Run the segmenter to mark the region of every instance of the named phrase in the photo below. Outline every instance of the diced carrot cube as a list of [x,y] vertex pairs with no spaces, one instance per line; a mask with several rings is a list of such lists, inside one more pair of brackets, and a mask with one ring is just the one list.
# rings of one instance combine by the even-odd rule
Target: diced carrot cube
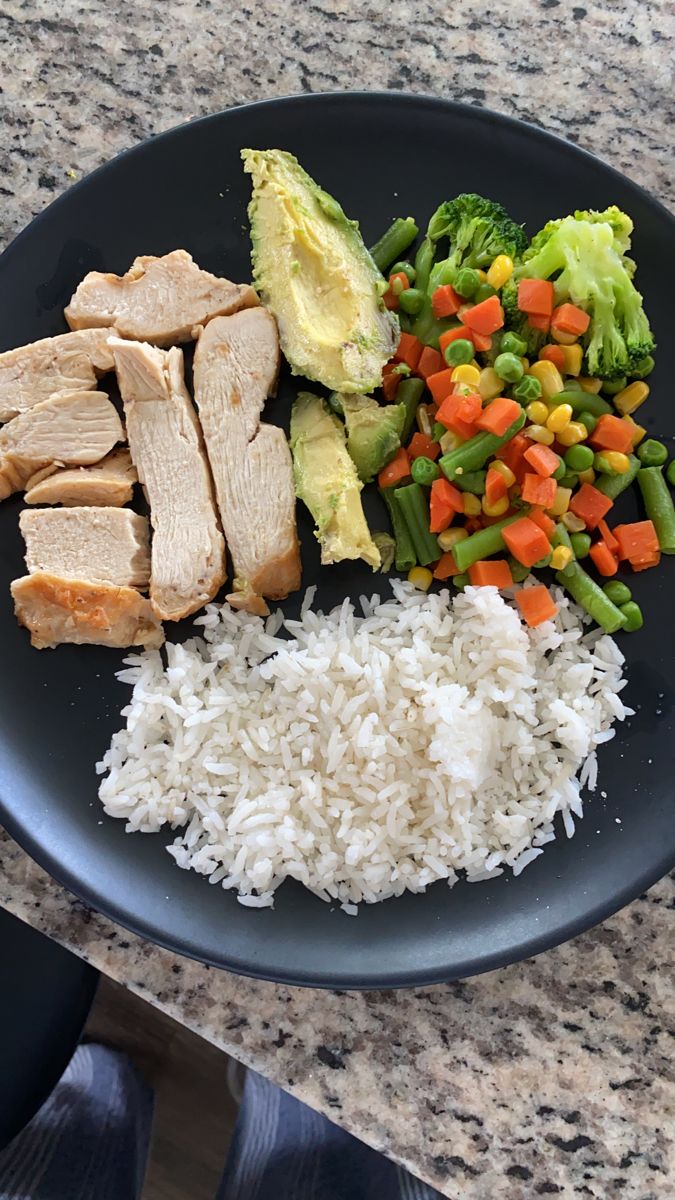
[[462,324],[452,329],[445,331],[439,335],[439,347],[442,356],[449,345],[456,340],[471,340],[470,334]]
[[460,573],[453,556],[452,552],[446,552],[440,558],[433,571],[433,578],[440,581],[444,581],[450,577]]
[[610,577],[616,574],[618,570],[618,560],[608,547],[604,541],[598,541],[590,547],[589,553],[591,558],[599,573],[603,576]]
[[499,459],[509,467],[516,477],[517,483],[521,483],[527,465],[524,455],[525,450],[532,445],[531,440],[521,433],[518,433],[496,452],[495,457]]
[[547,620],[553,619],[557,613],[558,609],[547,588],[543,585],[536,586],[520,589],[515,595],[516,602],[523,618],[530,627],[535,627]]
[[659,543],[655,527],[651,519],[638,522],[619,525],[614,528],[613,532],[618,545],[618,554],[621,559],[625,559],[639,561],[659,553]]
[[590,445],[599,450],[612,450],[627,453],[631,450],[633,441],[633,433],[629,424],[622,419],[611,414],[603,414],[598,419],[592,434],[588,440]]
[[530,327],[542,333],[548,333],[550,329],[550,318],[546,316],[541,316],[532,314],[527,317],[527,320]]
[[514,422],[521,412],[521,406],[514,400],[503,397],[497,397],[488,404],[476,421],[477,428],[501,437]]
[[554,288],[550,281],[538,279],[522,279],[518,285],[518,308],[530,316],[551,318],[553,310]]
[[555,531],[556,523],[542,508],[534,506],[528,512],[528,518],[540,527],[549,540]]
[[661,556],[660,552],[639,560],[630,560],[631,566],[634,572],[637,572],[654,567],[659,565]]
[[463,302],[450,284],[445,284],[436,288],[432,295],[432,307],[433,315],[438,319],[446,318],[455,315]]
[[612,500],[590,484],[584,483],[578,491],[572,495],[569,506],[570,511],[585,522],[587,529],[594,530],[597,526],[599,521],[604,518],[613,506]]
[[487,471],[485,486],[485,496],[489,505],[493,505],[506,496],[507,492],[507,485],[503,475],[497,470],[491,467]]
[[538,358],[543,361],[549,361],[553,363],[561,373],[565,371],[565,357],[561,346],[552,344],[547,344],[539,353]]
[[390,462],[383,467],[379,473],[378,478],[378,484],[380,488],[387,488],[395,485],[410,475],[410,462],[408,454],[404,448],[400,448]]
[[426,377],[426,384],[429,389],[436,404],[440,405],[454,391],[454,385],[452,381],[453,368],[446,368]]
[[532,469],[538,474],[546,478],[552,476],[560,465],[560,457],[547,446],[539,443],[531,443],[529,447],[524,453],[524,458]]
[[420,432],[416,432],[413,436],[407,448],[408,454],[411,461],[418,457],[427,457],[434,461],[437,459],[440,453],[440,444],[434,441],[426,435]]
[[619,551],[619,542],[603,518],[598,523],[597,527],[600,537],[614,555],[617,555]]
[[513,579],[510,567],[506,560],[480,560],[471,565],[468,569],[470,583],[475,586],[493,586],[497,588],[510,588],[513,584]]
[[431,347],[424,346],[415,369],[415,373],[426,381],[430,376],[441,371],[444,365],[441,354],[436,350]]
[[385,400],[389,403],[395,402],[396,395],[401,380],[401,376],[394,368],[392,364],[387,364],[383,370],[382,390]]
[[523,517],[504,528],[502,535],[503,539],[511,554],[524,566],[531,567],[550,552],[550,545],[548,539],[542,529],[527,517]]
[[463,512],[463,501],[461,491],[447,480],[441,477],[432,483],[430,497],[430,532],[435,533],[443,532],[451,523],[456,513]]
[[414,335],[407,332],[402,332],[400,336],[398,347],[394,355],[394,360],[405,364],[414,372],[418,366],[420,358],[424,348],[422,342]]
[[526,473],[524,477],[521,490],[522,498],[526,503],[537,505],[545,509],[550,508],[556,498],[557,484],[555,480],[549,477],[545,478],[540,475],[532,473]]
[[480,335],[488,336],[504,326],[504,313],[498,296],[494,295],[465,311],[460,317],[463,324]]
[[564,303],[553,310],[551,322],[552,327],[558,331],[578,336],[586,332],[590,323],[590,316],[577,306],[570,303]]

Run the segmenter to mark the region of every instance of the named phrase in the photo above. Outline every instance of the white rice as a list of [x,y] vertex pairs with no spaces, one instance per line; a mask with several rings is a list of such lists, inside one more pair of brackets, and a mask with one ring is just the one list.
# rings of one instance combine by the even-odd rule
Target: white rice
[[[559,617],[529,632],[494,587],[468,588],[451,600],[447,591],[426,595],[395,581],[393,599],[361,598],[362,617],[347,600],[327,615],[311,611],[314,589],[308,589],[300,621],[284,621],[278,612],[266,620],[212,604],[196,622],[204,633],[182,645],[166,645],[166,666],[159,651],[131,656],[120,678],[134,687],[124,715],[126,723],[97,767],[105,812],[126,821],[128,832],[155,832],[167,824],[182,832],[168,849],[180,867],[190,868],[237,892],[242,903],[256,908],[272,904],[274,892],[287,876],[297,879],[326,901],[339,901],[351,916],[359,904],[426,888],[440,878],[453,885],[462,871],[474,883],[510,870],[517,876],[554,837],[553,817],[560,812],[567,835],[574,834],[574,818],[582,816],[581,785],[596,788],[596,746],[613,736],[612,723],[632,714],[621,702],[623,656],[612,639],[596,630],[584,634],[581,615],[559,592]],[[289,637],[277,637],[283,624]]]

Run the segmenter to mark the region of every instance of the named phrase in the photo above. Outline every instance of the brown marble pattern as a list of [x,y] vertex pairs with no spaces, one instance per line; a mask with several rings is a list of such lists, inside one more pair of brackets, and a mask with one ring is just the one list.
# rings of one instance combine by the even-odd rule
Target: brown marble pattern
[[[542,1196],[661,1200],[675,1194],[672,931],[675,890],[668,880],[597,929],[542,957],[471,981],[413,991],[365,995],[309,992],[239,979],[189,962],[143,942],[83,908],[4,837],[0,842],[0,903],[190,1027],[262,1072],[457,1200],[526,1200]],[[566,3],[562,0],[483,0],[451,5],[430,0],[327,0],[224,5],[217,0],[72,0],[8,0],[0,6],[0,246],[72,182],[122,149],[179,122],[237,103],[297,92],[349,88],[405,90],[437,94],[497,109],[552,129],[604,157],[666,202],[673,200],[673,7],[665,0]]]

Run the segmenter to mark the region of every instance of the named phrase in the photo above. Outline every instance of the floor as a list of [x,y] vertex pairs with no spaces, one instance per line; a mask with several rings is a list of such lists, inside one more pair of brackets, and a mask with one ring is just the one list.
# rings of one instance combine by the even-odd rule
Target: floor
[[142,1200],[213,1200],[236,1117],[236,1104],[229,1093],[226,1080],[228,1056],[116,984],[102,976],[86,1029],[86,1037],[126,1050],[155,1088],[155,1115],[152,1146]]

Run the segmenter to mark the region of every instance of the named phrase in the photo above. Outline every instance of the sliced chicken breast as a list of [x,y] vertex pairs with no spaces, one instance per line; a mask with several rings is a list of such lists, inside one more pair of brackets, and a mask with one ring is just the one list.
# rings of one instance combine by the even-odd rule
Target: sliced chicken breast
[[233,283],[202,270],[185,250],[176,250],[161,257],[138,257],[124,276],[91,271],[80,284],[65,311],[65,317],[71,329],[76,330],[104,326],[120,336],[164,346],[194,339],[193,330],[218,315],[230,313],[260,303],[251,285]]
[[30,632],[32,645],[38,649],[54,647],[60,643],[94,644],[121,648],[135,646],[158,648],[165,639],[162,626],[154,614],[149,600],[133,588],[94,583],[88,580],[65,579],[46,573],[36,573],[15,580],[11,585],[17,619]]
[[184,383],[182,351],[176,347],[166,352],[146,344],[110,338],[125,412],[130,452],[150,505],[150,518],[153,530],[150,595],[155,613],[164,620],[178,620],[204,606],[215,595],[226,578],[224,542],[218,523],[210,473],[194,409]]
[[111,351],[107,344],[108,332],[101,329],[88,329],[47,338],[0,354],[0,422],[6,421],[20,413],[25,412],[55,393],[66,391],[95,391],[98,376],[112,370],[113,366]]
[[300,586],[301,570],[295,511],[296,507],[290,451],[282,429],[259,422],[266,399],[275,388],[280,358],[277,328],[274,318],[263,308],[253,308],[231,316],[215,318],[201,331],[194,358],[195,397],[214,479],[221,520],[233,562],[235,592],[227,598],[233,606],[264,614],[269,612],[263,598],[281,599]]
[[112,452],[94,466],[58,469],[51,466],[36,473],[26,483],[25,502],[30,505],[47,505],[109,507],[121,507],[130,502],[133,495],[133,486],[137,481],[137,475],[128,450],[122,449]]
[[26,566],[30,574],[45,573],[57,576],[146,589],[150,578],[149,524],[147,518],[127,509],[87,507],[62,508],[26,509],[20,514],[19,526],[26,545]]
[[124,435],[121,421],[113,405],[106,395],[97,392],[73,391],[56,394],[18,416],[0,429],[0,500],[25,487],[26,482],[38,471],[49,465],[85,465],[99,462]]

